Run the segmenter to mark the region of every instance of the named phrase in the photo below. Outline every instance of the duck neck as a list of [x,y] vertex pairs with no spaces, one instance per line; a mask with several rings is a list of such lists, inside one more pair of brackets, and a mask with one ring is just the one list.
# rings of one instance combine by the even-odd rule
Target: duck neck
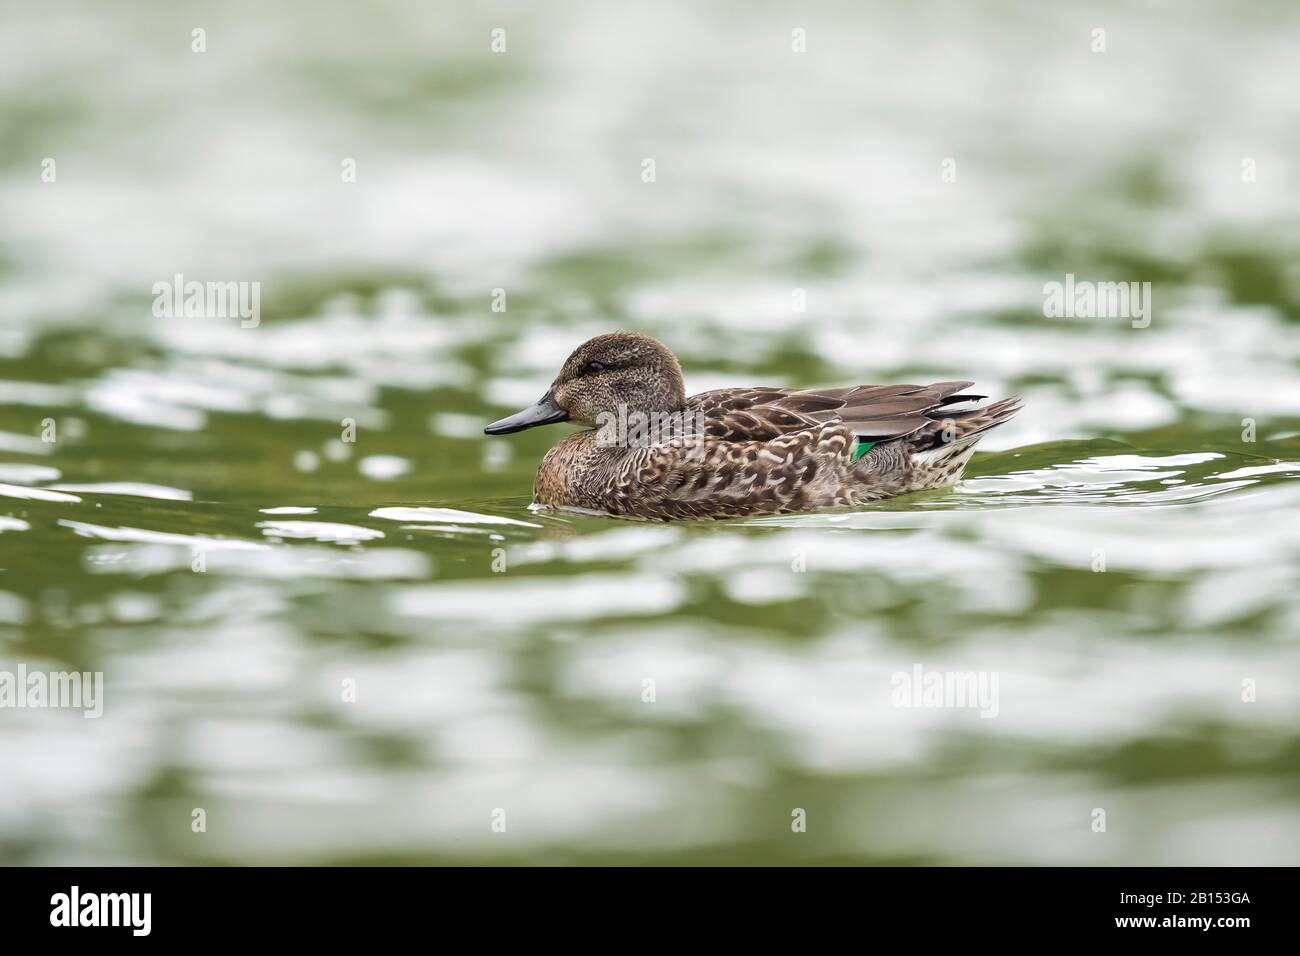
[[595,424],[595,439],[599,446],[629,449],[640,448],[690,436],[698,427],[693,414],[685,410],[683,401],[672,408],[645,408],[620,404],[616,410],[600,413]]

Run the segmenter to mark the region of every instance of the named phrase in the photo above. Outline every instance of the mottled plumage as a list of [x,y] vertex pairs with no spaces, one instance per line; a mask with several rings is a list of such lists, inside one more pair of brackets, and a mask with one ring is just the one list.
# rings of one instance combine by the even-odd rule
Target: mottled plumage
[[[971,382],[947,382],[928,385],[852,386],[826,389],[728,388],[685,397],[680,368],[670,350],[648,336],[622,331],[590,339],[569,357],[552,387],[537,405],[488,427],[488,434],[503,434],[554,421],[568,420],[594,427],[566,436],[544,456],[533,491],[536,504],[648,519],[716,518],[795,512],[860,503],[957,482],[981,434],[1012,417],[1021,406],[1014,398],[979,407],[972,404],[984,397],[963,392]],[[674,416],[686,426],[642,437],[618,429],[637,414]]]

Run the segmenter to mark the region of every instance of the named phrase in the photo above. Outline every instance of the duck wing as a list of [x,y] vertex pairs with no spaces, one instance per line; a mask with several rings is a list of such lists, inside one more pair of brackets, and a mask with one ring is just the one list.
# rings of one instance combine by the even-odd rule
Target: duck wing
[[768,387],[719,389],[686,398],[686,412],[701,415],[706,436],[723,441],[768,441],[784,434],[840,423],[847,425],[858,437],[875,442],[903,437],[950,415],[964,414],[958,405],[985,397],[961,393],[973,383],[964,380],[925,385],[864,385],[822,389],[792,389]]

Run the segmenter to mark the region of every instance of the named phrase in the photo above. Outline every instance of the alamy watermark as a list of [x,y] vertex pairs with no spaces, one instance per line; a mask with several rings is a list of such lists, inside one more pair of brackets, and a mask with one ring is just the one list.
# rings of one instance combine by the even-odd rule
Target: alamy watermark
[[16,671],[0,670],[0,708],[16,708],[81,709],[85,719],[98,719],[103,713],[103,672],[29,671],[25,664],[19,664]]
[[1045,283],[1043,287],[1043,315],[1048,318],[1115,318],[1130,319],[1133,328],[1145,329],[1150,325],[1152,314],[1152,282],[1095,282],[1087,280],[1076,280],[1073,273],[1067,273],[1064,282],[1054,281]]
[[979,709],[981,718],[993,718],[999,714],[999,671],[947,671],[925,670],[921,663],[915,663],[910,671],[896,671],[891,678],[891,705],[902,708],[928,708]]
[[152,894],[148,892],[99,892],[83,892],[75,883],[67,893],[56,893],[50,897],[51,910],[49,920],[51,927],[122,927],[131,929],[133,935],[139,937],[150,935]]
[[256,328],[260,322],[260,281],[186,281],[183,274],[177,273],[170,282],[162,281],[154,283],[151,290],[154,296],[153,315],[160,318],[238,318],[242,328]]
[[598,445],[608,447],[646,447],[663,444],[683,444],[706,437],[704,412],[655,412],[630,411],[626,405],[620,403],[616,411],[600,412],[596,417],[596,441]]

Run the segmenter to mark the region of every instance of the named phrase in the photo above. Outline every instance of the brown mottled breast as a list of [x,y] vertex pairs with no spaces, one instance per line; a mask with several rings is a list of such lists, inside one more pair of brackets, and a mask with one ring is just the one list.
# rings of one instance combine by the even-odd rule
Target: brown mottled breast
[[624,467],[633,456],[648,454],[648,450],[606,446],[598,443],[595,431],[579,431],[565,437],[548,451],[541,462],[534,482],[534,502],[549,507],[573,507],[613,512],[612,497],[621,479],[625,484]]

